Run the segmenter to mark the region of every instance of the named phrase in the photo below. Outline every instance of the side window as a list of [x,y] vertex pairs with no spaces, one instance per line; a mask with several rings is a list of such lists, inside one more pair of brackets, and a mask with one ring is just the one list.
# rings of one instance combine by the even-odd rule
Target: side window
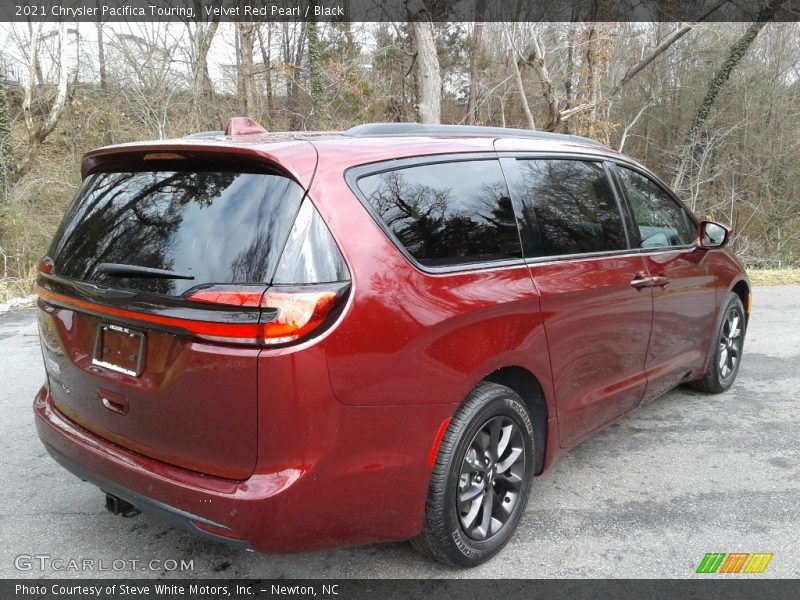
[[527,160],[520,159],[519,164],[523,182],[521,229],[524,233],[525,248],[527,257],[566,255],[627,249],[628,246],[620,210],[604,169],[601,165],[589,161],[549,159]]
[[358,186],[382,221],[413,257],[426,266],[454,265],[522,257],[515,217],[505,181],[498,160],[474,160],[413,166],[359,178]]
[[310,199],[306,198],[299,209],[285,245],[272,282],[276,284],[291,284],[295,285],[346,281],[350,279],[349,271],[339,249],[324,222]]
[[686,211],[679,205],[657,184],[641,174],[630,169],[618,166],[617,170],[633,213],[638,228],[641,248],[657,248],[690,245],[694,239],[694,226]]

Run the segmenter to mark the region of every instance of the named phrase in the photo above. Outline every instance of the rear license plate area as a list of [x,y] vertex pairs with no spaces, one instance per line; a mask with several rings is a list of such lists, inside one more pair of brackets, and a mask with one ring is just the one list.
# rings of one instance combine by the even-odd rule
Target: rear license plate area
[[98,328],[94,350],[92,364],[137,378],[141,374],[144,362],[145,342],[145,334],[125,327],[111,324],[101,324]]

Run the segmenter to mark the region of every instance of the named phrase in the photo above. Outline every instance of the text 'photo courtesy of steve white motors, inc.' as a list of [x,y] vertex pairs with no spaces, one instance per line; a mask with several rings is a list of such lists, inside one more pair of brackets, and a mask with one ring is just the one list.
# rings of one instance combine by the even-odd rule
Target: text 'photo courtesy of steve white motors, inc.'
[[42,583],[34,584],[15,584],[14,593],[17,598],[32,598],[49,597],[65,599],[100,598],[144,598],[153,597],[162,599],[175,598],[245,598],[249,596],[269,597],[334,598],[338,597],[351,598],[344,590],[346,586],[335,583],[316,583],[289,585],[282,583],[270,583],[236,584],[226,583],[218,584],[178,583],[164,582],[160,583],[140,582],[131,583],[123,582],[99,584],[64,583]]

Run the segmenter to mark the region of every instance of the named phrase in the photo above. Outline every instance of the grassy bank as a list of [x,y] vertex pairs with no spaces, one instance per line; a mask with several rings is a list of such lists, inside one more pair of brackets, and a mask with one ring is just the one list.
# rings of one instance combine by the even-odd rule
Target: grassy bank
[[800,284],[800,268],[787,268],[783,269],[748,270],[748,274],[751,280],[751,283],[755,286],[785,285],[790,284]]

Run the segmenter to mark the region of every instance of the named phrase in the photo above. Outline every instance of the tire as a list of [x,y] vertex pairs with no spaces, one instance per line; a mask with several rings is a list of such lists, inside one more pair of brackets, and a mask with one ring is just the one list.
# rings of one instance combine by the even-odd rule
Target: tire
[[524,512],[536,463],[533,423],[524,402],[512,389],[493,383],[481,383],[468,396],[451,420],[439,448],[431,479],[426,505],[426,512],[422,533],[411,542],[416,549],[438,561],[457,567],[468,568],[479,565],[497,554],[511,538]]
[[746,329],[746,318],[741,299],[734,293],[728,293],[721,313],[714,339],[712,343],[711,354],[706,372],[702,378],[690,384],[693,388],[707,393],[716,394],[724,392],[730,388],[735,380],[740,366]]

